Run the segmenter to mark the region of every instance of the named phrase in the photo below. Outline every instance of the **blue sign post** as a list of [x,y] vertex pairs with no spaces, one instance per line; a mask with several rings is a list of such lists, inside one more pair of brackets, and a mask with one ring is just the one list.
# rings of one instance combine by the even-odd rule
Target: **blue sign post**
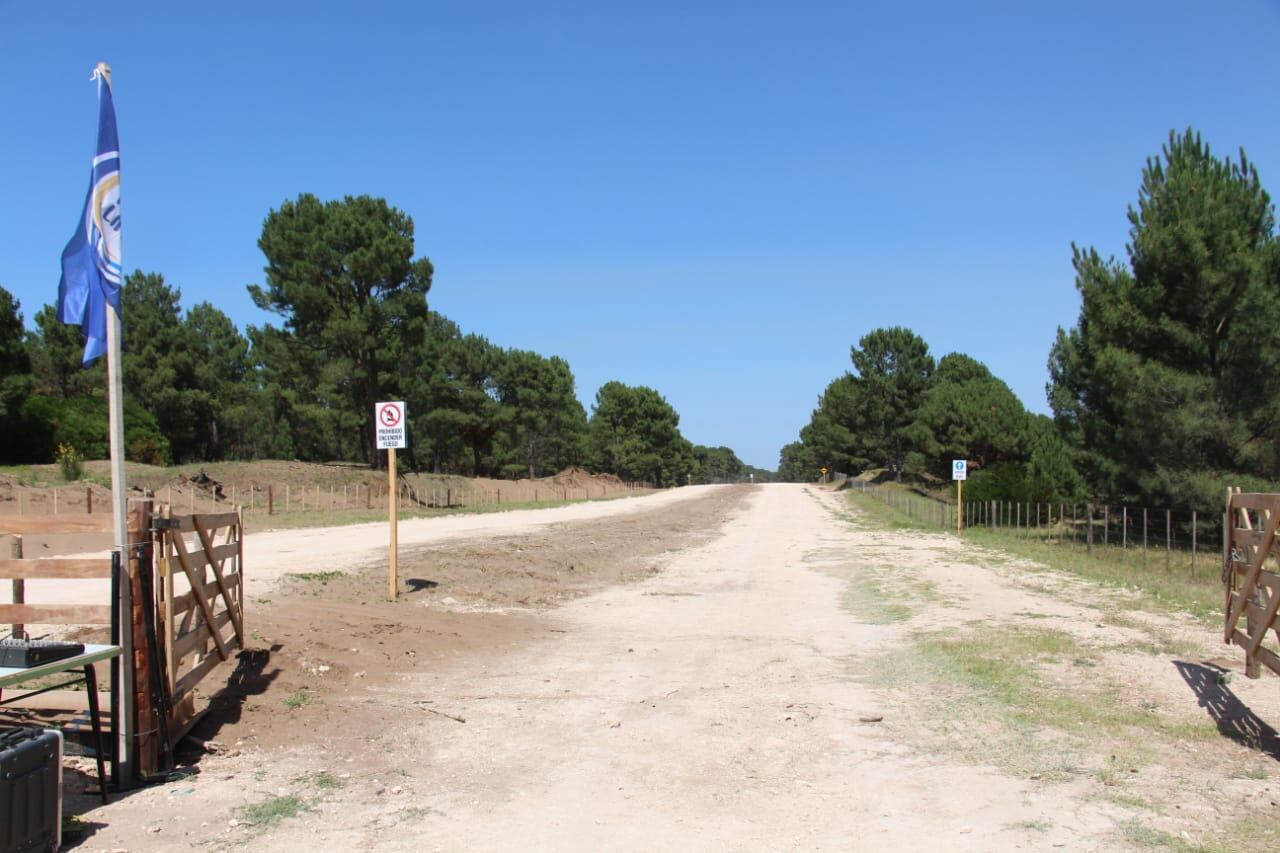
[[956,514],[956,529],[958,534],[962,532],[963,528],[963,483],[967,478],[967,460],[953,460],[952,464],[953,480],[956,481],[957,489]]

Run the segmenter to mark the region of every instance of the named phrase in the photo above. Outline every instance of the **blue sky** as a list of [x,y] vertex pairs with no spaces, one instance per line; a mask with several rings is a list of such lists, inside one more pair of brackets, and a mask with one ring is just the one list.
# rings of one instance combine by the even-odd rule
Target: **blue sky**
[[113,65],[122,152],[125,266],[160,272],[183,292],[185,306],[210,300],[242,326],[273,321],[251,304],[244,285],[263,281],[257,238],[266,212],[300,193],[381,195],[414,217],[419,251],[437,267],[430,306],[495,343],[567,357],[588,408],[599,385],[612,379],[655,387],[674,405],[692,442],[731,446],[748,463],[773,469],[781,446],[796,438],[826,384],[849,367],[848,348],[873,327],[904,324],[924,336],[936,355],[963,350],[988,364],[1035,411],[1045,411],[1046,356],[1057,326],[1073,324],[1079,307],[1070,264],[1071,241],[1121,255],[1143,164],[1174,128],[1197,127],[1220,156],[1245,148],[1273,192],[1280,184],[1280,125],[1274,105],[1280,8],[1272,2],[872,3],[333,3],[103,4],[0,0],[0,190],[0,284],[16,294],[28,319],[57,293],[58,259],[83,201],[97,118],[90,71],[99,59]]

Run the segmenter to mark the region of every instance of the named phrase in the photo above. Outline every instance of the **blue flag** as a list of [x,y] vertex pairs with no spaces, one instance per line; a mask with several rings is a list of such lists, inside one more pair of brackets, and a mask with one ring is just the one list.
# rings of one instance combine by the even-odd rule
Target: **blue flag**
[[99,119],[97,145],[92,164],[90,185],[83,211],[73,236],[62,253],[62,273],[57,304],[57,317],[61,322],[79,324],[87,339],[83,360],[85,367],[107,352],[107,303],[119,313],[122,278],[121,251],[120,162],[116,122],[110,86],[110,68],[100,63],[93,76],[98,82]]

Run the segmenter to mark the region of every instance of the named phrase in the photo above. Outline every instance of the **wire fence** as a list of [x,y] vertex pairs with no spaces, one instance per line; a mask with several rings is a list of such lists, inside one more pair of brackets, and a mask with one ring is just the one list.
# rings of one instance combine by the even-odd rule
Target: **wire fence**
[[1222,536],[1222,515],[1207,515],[1194,510],[1086,503],[1082,504],[1000,501],[965,501],[963,516],[958,519],[955,501],[945,501],[910,493],[898,488],[855,482],[852,487],[881,501],[919,523],[945,530],[978,529],[1024,537],[1044,544],[1071,548],[1102,558],[1151,566],[1163,563],[1169,571],[1217,571],[1221,568]]
[[[389,490],[387,481],[370,478],[367,482],[330,483],[326,485],[248,482],[201,482],[191,479],[150,490],[146,493],[177,511],[214,513],[238,508],[248,514],[335,512],[388,508]],[[507,481],[411,475],[398,481],[398,503],[402,509],[463,509],[519,504],[580,501],[615,497],[653,490],[652,484],[617,480]],[[0,499],[0,515],[76,515],[112,512],[113,501],[109,487],[99,484],[24,489]]]

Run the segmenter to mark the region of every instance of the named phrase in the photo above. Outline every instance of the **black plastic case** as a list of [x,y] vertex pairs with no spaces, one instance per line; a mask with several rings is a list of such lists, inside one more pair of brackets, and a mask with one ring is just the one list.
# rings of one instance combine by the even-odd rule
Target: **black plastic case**
[[57,851],[61,841],[61,819],[62,739],[60,733],[33,727],[25,727],[0,731],[0,853],[34,853],[38,851]]

